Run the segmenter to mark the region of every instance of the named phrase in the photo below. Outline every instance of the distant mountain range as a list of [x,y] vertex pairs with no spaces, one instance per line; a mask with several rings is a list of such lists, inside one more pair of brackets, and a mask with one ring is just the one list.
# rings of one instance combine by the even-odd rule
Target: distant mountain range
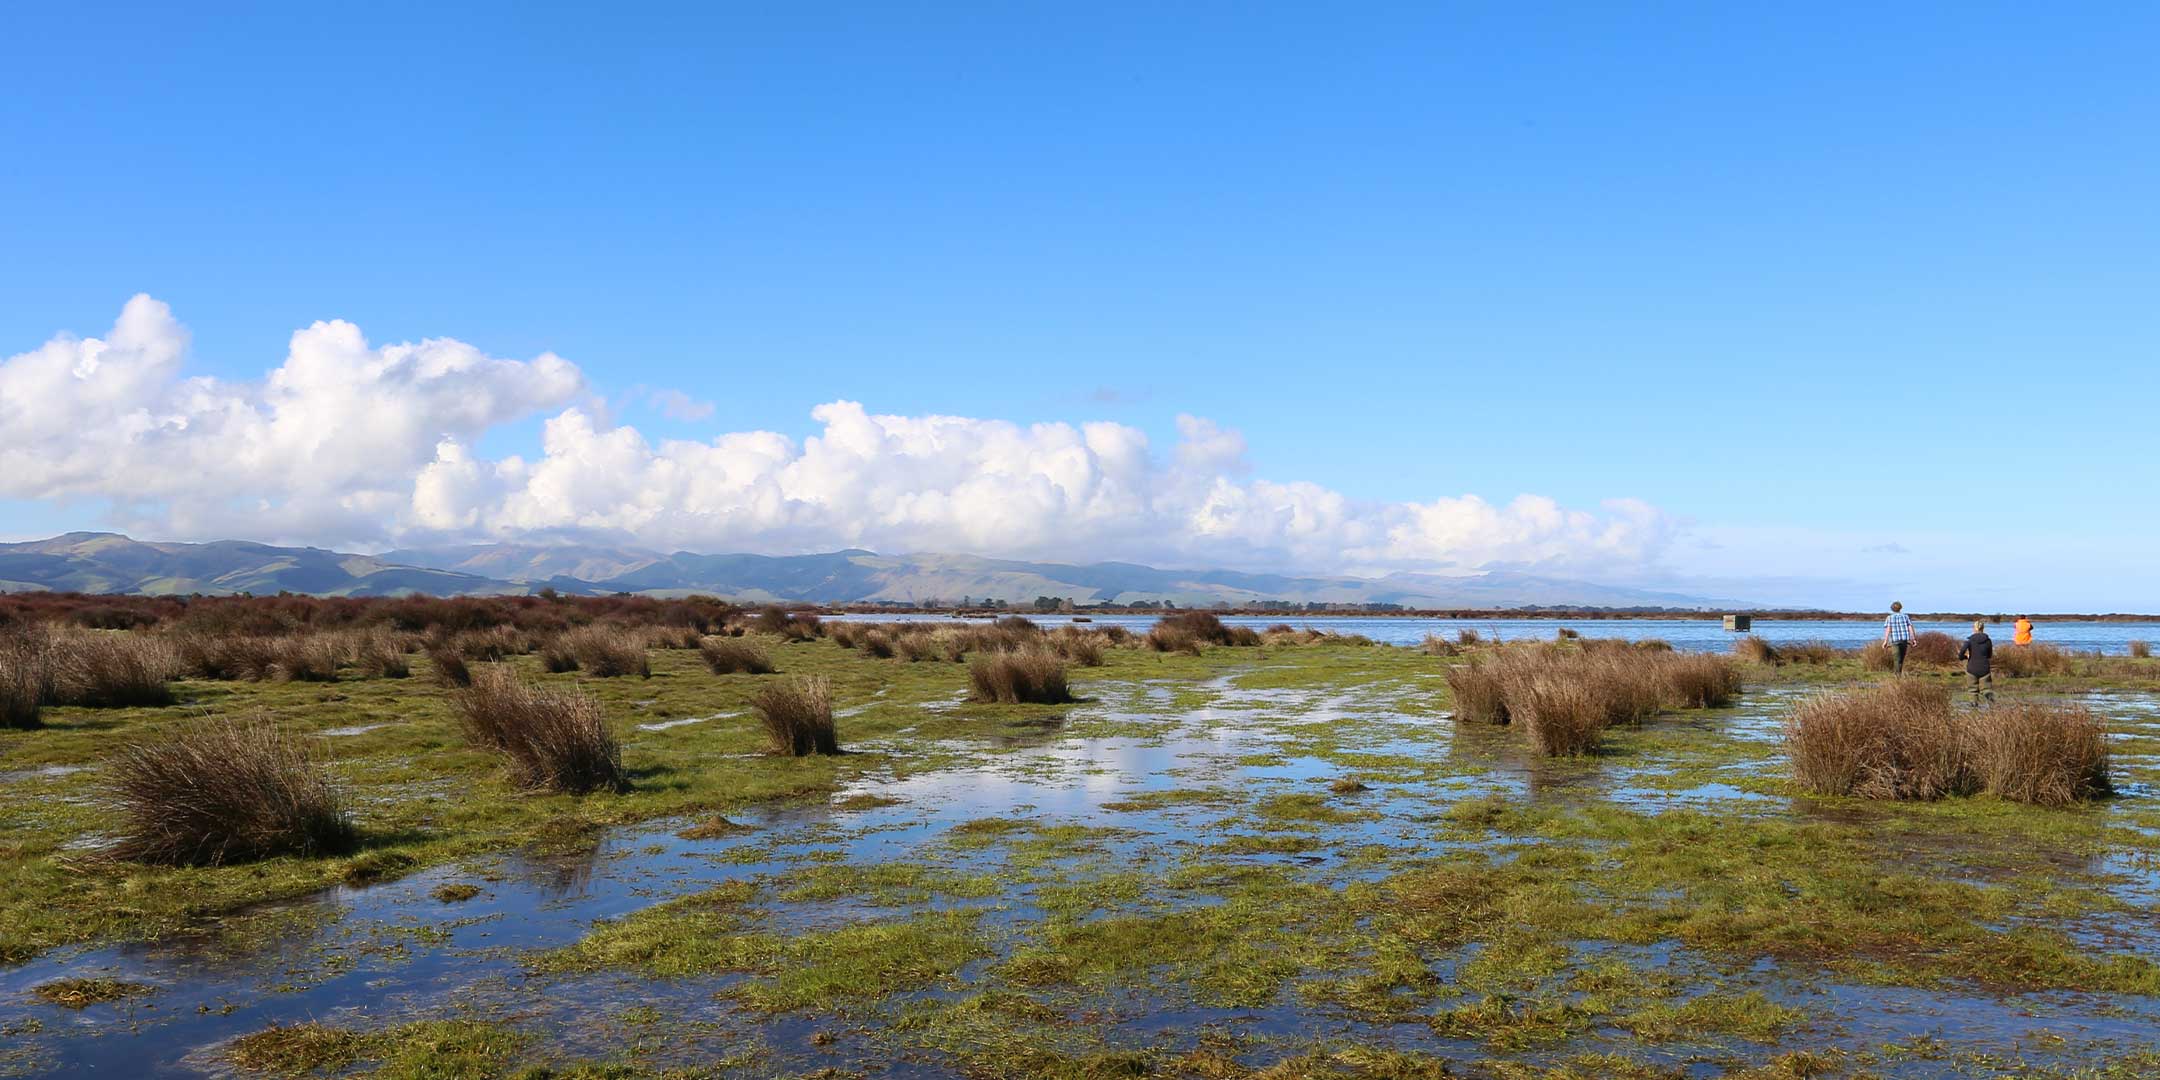
[[337,596],[524,594],[547,588],[570,594],[714,595],[749,602],[912,603],[996,600],[1025,603],[1046,595],[1080,604],[1170,601],[1182,606],[1279,601],[1493,609],[1522,607],[1703,608],[1731,605],[1730,601],[1499,571],[1464,576],[1400,573],[1374,578],[1258,574],[1219,570],[1169,570],[1119,562],[1080,566],[937,554],[886,556],[860,550],[804,555],[661,553],[631,547],[505,544],[395,550],[371,556],[234,541],[199,543],[142,542],[119,534],[75,532],[40,541],[0,544],[0,592],[33,590],[158,594],[302,593]]

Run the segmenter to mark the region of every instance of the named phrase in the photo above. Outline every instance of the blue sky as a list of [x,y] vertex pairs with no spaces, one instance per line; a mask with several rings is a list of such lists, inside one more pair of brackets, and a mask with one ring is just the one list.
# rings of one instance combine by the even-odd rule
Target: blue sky
[[[1354,501],[1409,504],[1473,494],[1498,505],[1527,492],[1596,514],[1604,499],[1640,499],[1670,520],[1654,543],[1552,567],[1852,604],[1894,587],[1943,603],[2160,609],[2160,575],[2143,564],[2159,519],[2147,479],[2160,304],[2160,103],[2150,79],[2160,8],[2092,5],[2053,14],[2028,5],[1504,5],[630,6],[122,7],[14,6],[0,16],[0,358],[39,348],[57,333],[102,336],[137,292],[165,303],[190,337],[184,372],[244,384],[283,364],[296,329],[347,319],[375,346],[448,336],[497,358],[559,354],[582,372],[585,409],[654,443],[755,431],[816,437],[813,406],[848,399],[877,415],[1128,425],[1168,460],[1186,413],[1242,434],[1235,480],[1307,481]],[[13,536],[129,521],[178,535],[231,520],[142,508],[224,495],[207,476],[203,492],[19,485],[5,503]],[[459,433],[483,461],[536,456],[553,400]],[[298,512],[275,519],[298,540],[392,542],[327,525]],[[807,529],[709,535],[751,547],[816,546],[829,533]],[[639,403],[657,388],[709,405],[675,416]],[[960,531],[950,542],[1067,553]],[[471,528],[512,535],[511,516],[480,514]],[[1485,546],[1455,566],[1522,561]],[[1321,549],[1275,547],[1276,561],[1313,562]],[[1366,568],[1418,568],[1400,550]]]

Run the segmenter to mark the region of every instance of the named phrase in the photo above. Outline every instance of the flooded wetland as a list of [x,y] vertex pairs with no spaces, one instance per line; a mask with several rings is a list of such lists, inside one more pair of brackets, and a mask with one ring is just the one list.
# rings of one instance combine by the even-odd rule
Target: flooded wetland
[[[1491,645],[1430,652],[1336,636],[1168,651],[1114,646],[1069,671],[1071,702],[1002,705],[969,700],[969,665],[819,639],[766,643],[776,674],[713,674],[695,649],[652,647],[647,678],[547,672],[533,654],[498,661],[540,685],[583,688],[620,741],[625,790],[539,795],[509,784],[495,756],[469,745],[424,655],[406,678],[179,682],[174,705],[45,709],[42,728],[0,732],[0,1075],[523,1077],[2136,1077],[2160,1071],[2160,661],[1999,680],[2002,699],[2081,703],[2107,726],[2111,793],[2064,808],[1982,795],[1898,802],[1809,795],[1792,779],[1784,736],[1794,709],[1813,695],[1888,679],[1847,658],[1814,665],[1733,661],[1743,689],[1723,708],[1670,708],[1606,731],[1592,754],[1545,757],[1514,726],[1459,722],[1447,674]],[[201,715],[257,716],[310,738],[360,832],[350,852],[165,869],[104,853],[116,827],[99,778],[113,747]],[[762,684],[808,675],[826,678],[840,755],[775,756],[752,702]],[[1947,667],[1906,675],[1950,685]]]

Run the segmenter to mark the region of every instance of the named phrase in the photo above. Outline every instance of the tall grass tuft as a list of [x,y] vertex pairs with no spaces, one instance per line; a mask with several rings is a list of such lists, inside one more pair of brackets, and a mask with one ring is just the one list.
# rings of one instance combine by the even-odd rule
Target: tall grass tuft
[[1440,657],[1451,657],[1459,655],[1462,650],[1460,646],[1433,633],[1427,633],[1418,647],[1419,651],[1429,656]]
[[1702,654],[1672,655],[1653,667],[1662,674],[1665,686],[1662,703],[1678,708],[1723,708],[1731,705],[1741,691],[1741,682],[1737,672],[1723,658]]
[[1758,635],[1749,634],[1735,641],[1732,652],[1745,661],[1769,665],[1777,665],[1782,658],[1778,650],[1769,642]]
[[776,670],[768,654],[754,642],[737,638],[707,638],[699,644],[700,656],[713,674],[770,674]]
[[1893,651],[1890,646],[1878,640],[1869,642],[1861,648],[1860,659],[1864,670],[1875,672],[1884,672],[1893,670],[1895,666],[1895,659]]
[[540,642],[536,650],[543,670],[550,673],[566,673],[578,670],[579,664],[578,658],[570,646],[564,639],[565,635],[556,635]]
[[0,728],[25,730],[41,726],[41,707],[50,694],[51,676],[51,635],[44,623],[18,623],[0,627]]
[[330,682],[337,680],[346,652],[343,641],[331,634],[310,633],[289,636],[273,640],[271,676],[279,681]]
[[2076,706],[2018,704],[1983,710],[1966,718],[1973,730],[1970,742],[1976,778],[1982,790],[2008,800],[2045,806],[2062,806],[2106,795],[2111,789],[2106,728],[2089,710]]
[[470,687],[473,683],[473,677],[469,664],[458,652],[445,648],[439,648],[427,654],[434,668],[435,680],[442,685],[454,688]]
[[1449,668],[1445,675],[1455,704],[1455,719],[1463,721],[1492,724],[1507,724],[1510,720],[1504,671],[1500,662],[1474,656],[1468,663]]
[[1826,666],[1842,656],[1852,656],[1818,639],[1786,644],[1781,650],[1782,658],[1789,663],[1817,666]]
[[123,819],[120,838],[111,853],[123,859],[165,865],[215,865],[287,854],[314,856],[350,850],[358,836],[328,775],[313,761],[305,744],[264,720],[215,720],[186,721],[161,740],[126,747],[106,762],[104,786]]
[[581,692],[525,684],[506,669],[498,667],[485,670],[470,686],[453,693],[461,730],[471,744],[504,753],[513,781],[521,787],[581,794],[597,791],[624,791],[629,785],[621,764],[620,748],[596,700]]
[[1908,663],[1942,666],[1957,664],[1959,641],[1948,634],[1938,631],[1925,631],[1915,635],[1908,651]]
[[1786,722],[1786,746],[1795,777],[1805,789],[1822,794],[1881,799],[1933,799],[1973,791],[1976,782],[1970,767],[1969,729],[1957,720],[1947,686],[1907,678],[1849,692],[1821,695],[1802,704]]
[[1065,660],[1052,651],[1028,651],[990,654],[973,659],[969,668],[970,699],[979,702],[1056,704],[1074,701],[1068,686]]
[[2023,646],[1998,647],[1993,652],[1992,671],[2009,678],[2025,678],[2043,675],[2060,675],[2070,673],[2073,668],[2073,659],[2070,654],[2056,646],[2040,644]]
[[1104,662],[1104,646],[1102,637],[1096,633],[1070,628],[1063,628],[1047,636],[1048,644],[1062,657],[1072,663],[1085,667],[1100,667]]
[[2128,642],[2128,655],[2136,659],[2149,659],[2152,655],[2152,648],[2150,642],[2140,639],[2135,639]]
[[350,643],[349,652],[357,669],[366,677],[401,679],[410,676],[410,666],[404,640],[388,629],[379,627],[357,633]]
[[1457,631],[1457,643],[1466,646],[1473,646],[1479,644],[1482,640],[1480,633],[1476,629],[1464,627]]
[[594,625],[571,630],[561,636],[560,643],[575,658],[579,670],[588,675],[600,678],[631,676],[650,677],[645,636],[626,627]]
[[833,717],[828,680],[822,677],[798,678],[761,687],[752,699],[752,705],[767,733],[771,752],[781,755],[799,757],[815,754],[831,755],[840,753]]
[[46,704],[97,707],[164,706],[175,700],[169,682],[180,673],[180,659],[169,643],[160,636],[137,632],[88,631],[51,638]]
[[1510,694],[1509,713],[1539,751],[1549,756],[1577,756],[1594,752],[1610,719],[1610,708],[1595,682],[1549,673],[1527,676]]

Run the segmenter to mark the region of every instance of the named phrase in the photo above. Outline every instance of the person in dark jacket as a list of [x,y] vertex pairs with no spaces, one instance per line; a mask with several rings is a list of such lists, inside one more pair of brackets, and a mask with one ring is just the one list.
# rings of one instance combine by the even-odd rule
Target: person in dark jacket
[[1973,632],[1960,647],[1959,658],[1965,662],[1971,698],[1975,707],[1980,707],[1984,687],[1986,702],[1991,706],[1994,700],[1991,666],[1992,656],[1992,640],[1986,632],[1984,622],[1974,621]]

